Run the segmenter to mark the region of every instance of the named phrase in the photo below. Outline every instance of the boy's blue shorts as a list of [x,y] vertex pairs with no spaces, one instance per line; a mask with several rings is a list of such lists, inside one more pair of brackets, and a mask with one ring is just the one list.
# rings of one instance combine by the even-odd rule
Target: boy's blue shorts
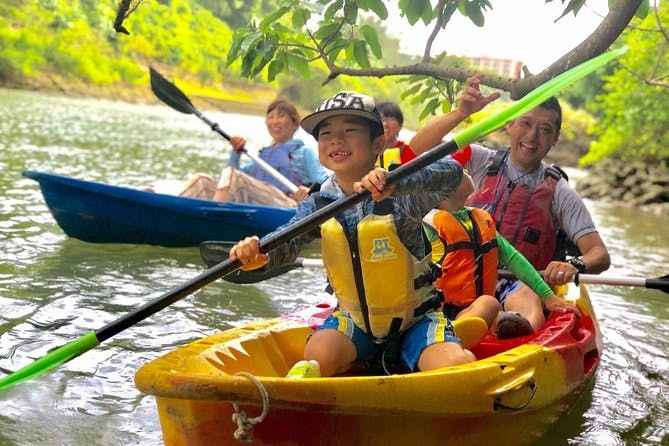
[[[422,351],[428,346],[440,342],[461,342],[454,334],[451,322],[440,312],[431,310],[400,335],[401,342],[400,355],[403,362],[409,370],[416,370],[416,365]],[[316,330],[333,329],[345,334],[355,345],[357,353],[356,360],[368,360],[380,357],[383,351],[385,342],[378,343],[360,327],[356,326],[349,314],[336,309]]]

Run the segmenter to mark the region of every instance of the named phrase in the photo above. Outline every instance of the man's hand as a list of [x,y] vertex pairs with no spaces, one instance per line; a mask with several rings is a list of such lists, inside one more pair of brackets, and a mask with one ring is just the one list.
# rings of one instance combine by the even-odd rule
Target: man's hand
[[476,74],[466,79],[466,88],[460,96],[458,102],[458,111],[465,116],[469,116],[483,109],[487,105],[502,96],[499,92],[495,92],[485,97],[480,90],[480,82],[483,75],[482,73],[476,73]]
[[560,313],[570,312],[574,312],[577,316],[577,317],[581,317],[581,313],[577,306],[563,300],[555,295],[553,295],[543,302],[545,306],[549,311],[561,312]]
[[567,262],[555,261],[551,261],[544,270],[544,279],[548,285],[552,286],[563,285],[572,281],[575,275],[578,271],[573,265]]

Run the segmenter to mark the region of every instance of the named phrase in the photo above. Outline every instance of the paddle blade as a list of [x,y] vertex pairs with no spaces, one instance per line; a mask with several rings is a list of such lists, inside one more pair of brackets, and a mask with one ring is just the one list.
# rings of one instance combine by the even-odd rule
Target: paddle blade
[[196,113],[196,109],[186,95],[171,82],[158,73],[157,71],[150,67],[150,78],[151,88],[155,95],[163,102],[176,110],[186,114],[191,114]]
[[230,250],[237,242],[215,241],[205,241],[200,244],[199,248],[200,254],[202,259],[208,267],[212,267],[228,258]]
[[85,352],[99,345],[99,342],[94,331],[91,331],[71,342],[54,350],[43,357],[1,379],[0,380],[0,391],[4,390],[22,381],[35,377],[71,360]]

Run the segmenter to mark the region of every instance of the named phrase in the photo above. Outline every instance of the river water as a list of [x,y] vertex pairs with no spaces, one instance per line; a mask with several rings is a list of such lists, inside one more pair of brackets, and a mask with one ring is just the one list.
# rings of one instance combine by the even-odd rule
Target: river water
[[[89,331],[98,329],[205,271],[197,248],[168,248],[133,245],[87,243],[68,238],[56,224],[44,202],[37,183],[20,175],[25,168],[137,188],[167,180],[181,181],[197,170],[215,175],[228,159],[228,144],[194,116],[183,115],[163,105],[136,105],[100,100],[64,98],[45,94],[0,89],[0,253],[0,378]],[[266,282],[261,287],[215,282],[122,332],[97,347],[43,375],[17,385],[0,394],[0,445],[160,445],[162,440],[154,398],[141,393],[134,387],[134,373],[141,365],[185,343],[245,322],[297,310],[322,298],[323,272],[304,268]],[[592,285],[589,289],[604,337],[605,351],[594,383],[537,444],[544,445],[669,445],[669,296],[661,291],[640,288]],[[613,266],[605,275],[655,278],[669,273],[669,218],[601,203],[587,202],[611,253]],[[210,111],[195,103],[228,133],[245,135],[251,149],[268,141],[262,118]]]

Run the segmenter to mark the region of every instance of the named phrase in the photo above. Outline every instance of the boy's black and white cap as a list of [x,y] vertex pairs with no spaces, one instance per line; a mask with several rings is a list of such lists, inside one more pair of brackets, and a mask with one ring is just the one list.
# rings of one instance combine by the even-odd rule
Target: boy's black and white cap
[[323,120],[332,116],[344,114],[359,116],[382,126],[382,119],[377,109],[373,98],[369,96],[352,91],[341,91],[333,97],[326,100],[317,108],[315,112],[305,117],[301,122],[302,128],[316,138],[314,131]]

